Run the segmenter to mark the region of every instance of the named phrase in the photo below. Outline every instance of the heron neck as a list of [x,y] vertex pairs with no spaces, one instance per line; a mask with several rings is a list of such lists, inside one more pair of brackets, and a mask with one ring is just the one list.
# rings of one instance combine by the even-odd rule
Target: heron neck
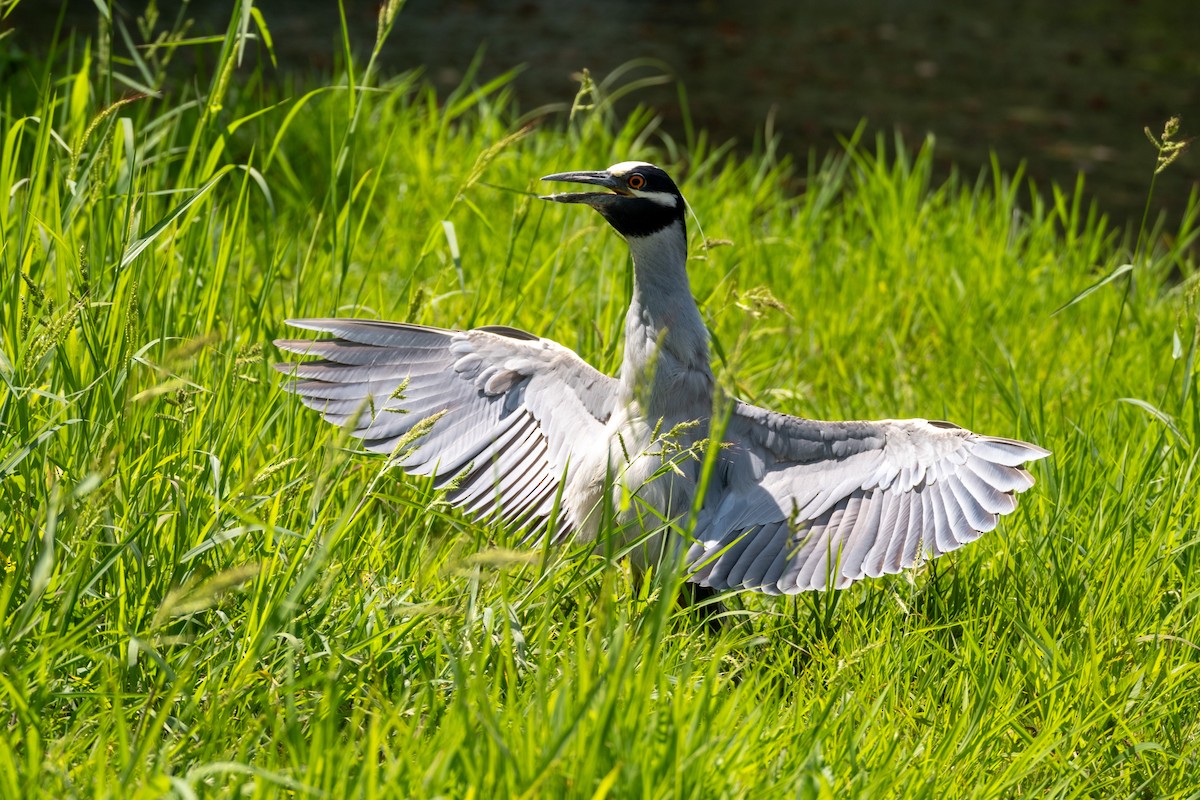
[[683,222],[679,221],[649,236],[628,238],[633,260],[633,293],[626,321],[624,359],[621,376],[623,382],[637,395],[649,389],[652,397],[666,403],[687,384],[712,390],[707,331],[692,294],[686,269],[687,241]]

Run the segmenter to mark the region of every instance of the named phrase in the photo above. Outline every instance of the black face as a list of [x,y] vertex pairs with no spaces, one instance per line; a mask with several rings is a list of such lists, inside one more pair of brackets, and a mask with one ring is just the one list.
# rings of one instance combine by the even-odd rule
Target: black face
[[603,192],[567,193],[547,196],[542,199],[568,203],[581,203],[592,206],[624,237],[639,237],[651,235],[677,222],[684,224],[684,201],[676,185],[667,173],[653,165],[635,162],[626,162],[602,171],[589,171],[560,173],[548,176],[542,180],[593,184],[612,190]]

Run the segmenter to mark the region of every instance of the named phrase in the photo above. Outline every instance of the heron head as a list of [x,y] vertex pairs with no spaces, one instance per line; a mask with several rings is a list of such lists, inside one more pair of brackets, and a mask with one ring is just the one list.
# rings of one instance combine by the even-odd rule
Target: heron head
[[669,175],[661,169],[649,163],[632,161],[615,164],[606,170],[566,172],[545,176],[541,180],[585,184],[600,187],[606,191],[549,194],[541,199],[564,203],[581,203],[596,209],[617,231],[627,238],[649,236],[677,222],[683,223],[685,206],[681,193]]

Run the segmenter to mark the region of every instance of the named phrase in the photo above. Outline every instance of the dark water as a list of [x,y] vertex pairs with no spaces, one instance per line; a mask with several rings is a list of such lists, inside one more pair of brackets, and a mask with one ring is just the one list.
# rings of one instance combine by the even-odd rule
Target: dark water
[[[482,79],[525,63],[516,85],[522,109],[570,101],[578,85],[572,77],[582,66],[601,77],[633,59],[655,59],[629,77],[668,73],[684,82],[694,123],[747,148],[770,118],[784,150],[800,155],[832,149],[865,118],[871,131],[900,131],[911,145],[919,143],[927,132],[936,135],[938,159],[974,177],[994,152],[1009,172],[1023,162],[1041,188],[1053,181],[1072,187],[1078,172],[1085,173],[1090,195],[1119,222],[1139,219],[1156,157],[1142,130],[1147,125],[1157,133],[1171,114],[1183,117],[1183,133],[1200,133],[1200,3],[1190,0],[1102,0],[1053,3],[987,0],[981,3],[889,2],[701,2],[614,0],[591,3],[544,0],[511,2],[412,0],[405,8],[383,56],[385,72],[423,66],[432,80],[448,88],[456,85],[483,45]],[[271,28],[282,71],[330,72],[340,47],[336,0],[261,0],[258,4]],[[1159,178],[1154,209],[1176,219],[1200,177],[1200,156],[1193,150]],[[32,50],[46,40],[61,2],[24,0],[4,27],[17,27],[16,45]],[[377,0],[344,0],[356,48],[366,53],[374,37]],[[661,111],[666,129],[677,133],[683,128],[676,87],[668,85],[642,89],[633,96]],[[224,29],[232,1],[192,2],[186,12],[196,19],[195,33]],[[69,26],[94,27],[97,13],[91,0],[67,2]],[[182,4],[163,0],[157,6],[170,18]],[[146,0],[130,0],[122,4],[130,18]],[[635,154],[613,153],[613,161]]]

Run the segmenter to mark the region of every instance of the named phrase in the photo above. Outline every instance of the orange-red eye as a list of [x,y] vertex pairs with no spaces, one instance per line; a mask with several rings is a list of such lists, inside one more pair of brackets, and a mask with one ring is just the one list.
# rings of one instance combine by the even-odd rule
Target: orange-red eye
[[634,173],[627,178],[627,183],[630,188],[636,190],[640,190],[645,186],[646,182],[645,178],[641,174]]

